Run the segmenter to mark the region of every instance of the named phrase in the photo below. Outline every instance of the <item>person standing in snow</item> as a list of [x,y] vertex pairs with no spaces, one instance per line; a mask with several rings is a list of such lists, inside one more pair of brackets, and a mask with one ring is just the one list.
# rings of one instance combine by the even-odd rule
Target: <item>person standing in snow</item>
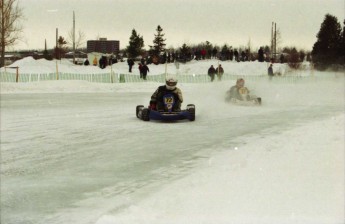
[[141,70],[143,75],[143,79],[146,80],[147,72],[148,74],[149,70],[148,66],[144,63],[142,66]]
[[99,61],[99,65],[101,69],[102,69],[106,68],[107,64],[107,60],[105,56],[101,56],[100,60]]
[[143,78],[143,74],[142,70],[143,66],[142,63],[139,63],[138,70],[139,68],[140,78],[141,80]]
[[134,64],[134,63],[133,59],[128,59],[127,61],[129,68],[129,72],[132,73],[132,68]]
[[270,64],[269,68],[268,69],[268,74],[270,81],[274,75],[273,70],[273,64]]
[[234,52],[234,57],[236,62],[239,62],[239,53],[236,48]]
[[258,61],[260,62],[264,62],[264,51],[262,47],[260,47],[260,49],[258,51]]
[[98,62],[97,57],[94,57],[93,62],[93,66],[97,66]]
[[217,78],[218,76],[218,81],[221,81],[222,77],[223,73],[224,75],[224,70],[222,66],[220,65],[222,64],[219,64],[216,70]]
[[214,79],[216,72],[215,68],[214,68],[212,64],[211,66],[208,70],[208,75],[210,76],[211,80],[212,83],[214,80]]

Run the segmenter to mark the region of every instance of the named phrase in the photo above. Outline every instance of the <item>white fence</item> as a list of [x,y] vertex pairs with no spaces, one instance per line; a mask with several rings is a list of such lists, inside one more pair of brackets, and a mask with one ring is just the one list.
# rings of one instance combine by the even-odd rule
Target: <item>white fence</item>
[[[137,82],[144,82],[144,80],[140,79],[139,75],[129,74],[108,73],[96,74],[87,74],[65,73],[58,73],[36,74],[19,74],[4,72],[0,72],[0,82],[36,82],[50,80],[84,80],[89,82],[108,83],[114,83]],[[304,81],[324,79],[328,79],[330,77],[324,76],[325,77],[291,75],[289,76],[275,76],[272,81],[277,82],[292,83]],[[205,74],[197,74],[199,75],[191,74],[178,74],[178,79],[180,83],[203,83],[210,82],[210,77]],[[231,74],[223,74],[222,80],[235,80],[238,78],[243,77],[247,80],[256,81],[269,79],[268,75],[253,75],[243,76]],[[166,74],[160,74],[158,75],[147,75],[147,81],[160,82],[160,83],[164,82]],[[216,76],[214,81],[218,81]]]

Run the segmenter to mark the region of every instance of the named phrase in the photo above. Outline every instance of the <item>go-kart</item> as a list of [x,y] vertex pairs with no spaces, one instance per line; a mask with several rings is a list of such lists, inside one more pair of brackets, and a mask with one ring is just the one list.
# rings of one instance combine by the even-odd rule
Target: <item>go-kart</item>
[[156,120],[169,121],[182,120],[187,119],[190,121],[194,121],[195,119],[195,105],[193,104],[188,104],[186,109],[184,110],[176,109],[175,106],[176,102],[173,94],[167,94],[163,96],[163,104],[162,104],[164,108],[158,108],[157,110],[156,106],[153,106],[151,101],[149,106],[145,107],[141,105],[136,106],[136,117],[144,121]]
[[237,105],[248,106],[259,106],[262,104],[262,100],[261,97],[258,97],[254,95],[249,95],[249,92],[247,88],[245,87],[239,88],[240,98],[231,97],[230,92],[229,90],[226,94],[226,101],[230,102]]

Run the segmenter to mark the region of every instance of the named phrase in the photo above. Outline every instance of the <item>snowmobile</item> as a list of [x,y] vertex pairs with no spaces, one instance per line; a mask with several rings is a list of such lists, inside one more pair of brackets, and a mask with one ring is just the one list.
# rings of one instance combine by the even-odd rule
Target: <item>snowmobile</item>
[[147,108],[142,105],[140,105],[136,106],[136,117],[144,121],[157,120],[168,121],[172,121],[188,119],[190,121],[194,121],[195,119],[195,105],[193,104],[188,104],[185,110],[175,110],[173,109],[176,102],[174,96],[171,94],[167,94],[163,96],[163,102],[164,108],[162,111],[161,108],[158,111],[156,108],[151,106],[151,102],[150,104]]
[[248,106],[259,106],[262,104],[262,100],[261,97],[258,97],[254,95],[249,95],[249,90],[245,87],[243,87],[239,89],[239,94],[240,92],[241,99],[235,98],[230,96],[230,91],[227,91],[226,96],[226,101],[237,105]]

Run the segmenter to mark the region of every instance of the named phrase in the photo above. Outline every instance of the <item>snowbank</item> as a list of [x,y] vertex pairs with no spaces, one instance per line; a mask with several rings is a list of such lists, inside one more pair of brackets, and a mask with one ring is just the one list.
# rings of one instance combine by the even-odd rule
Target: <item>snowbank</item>
[[[216,68],[219,64],[224,68],[224,72],[227,74],[248,76],[249,75],[266,75],[269,63],[261,63],[257,61],[253,62],[220,61],[213,59],[209,60],[204,60],[198,61],[194,60],[185,64],[181,63],[173,64],[175,63],[155,65],[153,64],[148,65],[150,70],[148,75],[153,75],[164,74],[166,70],[170,74],[188,74],[193,75],[207,74],[208,69],[212,65]],[[17,61],[7,67],[19,67],[19,73],[28,74],[37,74],[56,73],[56,71],[65,73],[88,74],[98,74],[107,73],[112,71],[116,73],[125,74],[129,74],[127,62],[119,62],[103,69],[96,66],[88,65],[90,66],[79,65],[75,65],[67,59],[48,61],[44,59],[35,60],[31,56]],[[289,74],[290,70],[286,64],[278,64],[278,63],[273,66],[275,72],[279,72],[283,75]],[[133,68],[133,74],[139,74],[138,65],[137,61]],[[17,71],[7,68],[6,71],[14,73]],[[6,68],[1,68],[2,73]]]

